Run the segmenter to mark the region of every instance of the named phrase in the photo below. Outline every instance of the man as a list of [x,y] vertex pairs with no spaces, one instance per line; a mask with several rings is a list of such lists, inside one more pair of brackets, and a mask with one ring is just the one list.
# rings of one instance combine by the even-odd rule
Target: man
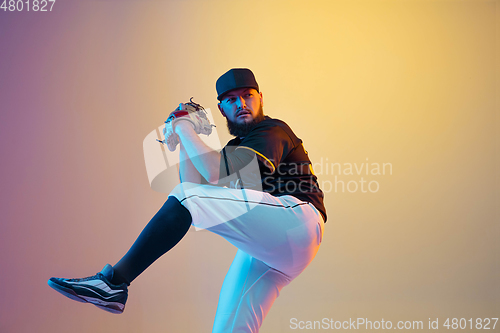
[[282,288],[300,274],[313,259],[321,243],[326,215],[322,194],[312,170],[310,161],[301,141],[284,122],[263,115],[263,96],[252,72],[248,69],[236,68],[228,71],[217,80],[218,108],[227,121],[229,131],[234,137],[221,152],[214,151],[199,138],[191,121],[178,121],[172,125],[168,148],[175,149],[176,143],[180,143],[180,183],[170,194],[166,202],[144,229],[126,255],[114,266],[107,265],[97,275],[82,279],[50,278],[49,285],[66,296],[81,302],[89,302],[105,310],[115,313],[123,312],[130,283],[157,259],[177,244],[187,232],[191,224],[220,235],[239,249],[225,278],[220,294],[213,332],[258,332],[262,322]]

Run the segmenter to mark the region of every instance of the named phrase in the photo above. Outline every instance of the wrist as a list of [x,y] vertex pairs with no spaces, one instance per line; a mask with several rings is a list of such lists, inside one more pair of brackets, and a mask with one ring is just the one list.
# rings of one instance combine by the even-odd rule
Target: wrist
[[186,119],[178,119],[175,124],[174,131],[176,134],[180,134],[182,132],[193,130],[194,130],[194,124],[190,121]]

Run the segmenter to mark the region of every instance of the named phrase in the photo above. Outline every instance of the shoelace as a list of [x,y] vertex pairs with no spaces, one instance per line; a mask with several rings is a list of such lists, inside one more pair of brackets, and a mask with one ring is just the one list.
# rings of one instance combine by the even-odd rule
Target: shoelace
[[105,276],[100,272],[96,274],[96,275],[84,278],[78,278],[68,279],[68,281],[74,282],[83,281],[87,281],[95,279],[100,279]]

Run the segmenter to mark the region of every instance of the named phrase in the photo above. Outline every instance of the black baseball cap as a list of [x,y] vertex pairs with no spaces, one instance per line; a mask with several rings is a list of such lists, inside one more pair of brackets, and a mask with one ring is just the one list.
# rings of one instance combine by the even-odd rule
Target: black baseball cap
[[259,91],[259,87],[257,83],[254,75],[252,71],[248,69],[244,68],[233,68],[228,71],[221,76],[219,78],[216,82],[216,88],[218,95],[217,99],[221,102],[223,95],[232,90],[242,88],[253,88]]

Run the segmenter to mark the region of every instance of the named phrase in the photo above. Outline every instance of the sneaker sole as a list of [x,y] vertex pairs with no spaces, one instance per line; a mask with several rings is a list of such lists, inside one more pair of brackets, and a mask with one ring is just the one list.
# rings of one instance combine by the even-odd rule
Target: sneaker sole
[[48,285],[55,290],[61,294],[69,298],[78,302],[84,303],[88,303],[92,304],[101,309],[111,313],[118,314],[123,313],[124,309],[124,305],[120,303],[112,302],[106,302],[99,299],[94,298],[90,297],[82,297],[78,295],[71,289],[60,285],[48,279]]
[[49,286],[63,295],[73,300],[84,303],[88,303],[86,302],[88,301],[78,296],[73,290],[60,285],[50,280],[48,280],[48,284]]

